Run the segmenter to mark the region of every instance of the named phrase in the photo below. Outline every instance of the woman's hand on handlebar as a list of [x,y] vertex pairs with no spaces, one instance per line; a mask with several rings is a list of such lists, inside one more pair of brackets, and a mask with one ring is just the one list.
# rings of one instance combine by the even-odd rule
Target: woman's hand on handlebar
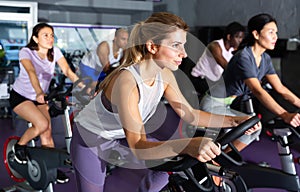
[[45,99],[45,95],[42,91],[40,94],[39,92],[36,96],[36,100],[37,102],[42,104],[46,103]]
[[285,123],[289,124],[294,127],[299,127],[300,125],[300,114],[298,113],[289,113],[287,112],[282,115],[281,116]]
[[188,147],[188,154],[193,157],[197,159],[202,162],[206,162],[211,160],[215,158],[218,155],[220,155],[221,151],[220,145],[215,144],[211,138],[201,137],[193,137]]
[[[246,135],[250,135],[259,130],[262,128],[261,122],[259,122],[245,132]],[[236,116],[234,117],[236,122],[238,125],[247,120],[251,118],[253,116]]]
[[259,120],[259,122],[245,132],[246,135],[250,135],[259,130],[262,128],[261,122]]

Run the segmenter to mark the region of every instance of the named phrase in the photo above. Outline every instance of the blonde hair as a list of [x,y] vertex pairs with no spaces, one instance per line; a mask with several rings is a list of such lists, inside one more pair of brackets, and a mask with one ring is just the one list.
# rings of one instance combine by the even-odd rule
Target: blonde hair
[[151,39],[156,45],[160,45],[161,41],[167,38],[170,33],[174,32],[179,29],[186,31],[190,30],[188,26],[183,20],[183,19],[171,13],[165,12],[158,12],[153,14],[144,21],[136,23],[133,27],[130,34],[128,42],[127,47],[124,51],[124,58],[120,66],[108,75],[103,81],[100,85],[100,89],[105,89],[108,85],[112,78],[118,73],[120,68],[124,68],[139,62],[143,61],[148,53],[146,46],[146,42]]

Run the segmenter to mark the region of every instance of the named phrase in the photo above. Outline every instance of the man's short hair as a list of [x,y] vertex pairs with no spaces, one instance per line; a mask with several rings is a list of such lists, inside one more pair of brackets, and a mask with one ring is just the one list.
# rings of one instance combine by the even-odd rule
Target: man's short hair
[[226,37],[229,33],[230,36],[234,36],[236,33],[241,32],[245,32],[246,28],[239,23],[237,22],[233,22],[229,24],[228,24],[225,29],[224,32],[223,38],[226,39]]

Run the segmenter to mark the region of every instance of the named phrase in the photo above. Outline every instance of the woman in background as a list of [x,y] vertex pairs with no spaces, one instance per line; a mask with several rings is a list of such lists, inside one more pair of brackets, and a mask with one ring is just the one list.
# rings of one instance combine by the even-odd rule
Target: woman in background
[[[29,141],[39,136],[43,147],[54,148],[54,142],[52,136],[51,119],[48,111],[49,107],[44,98],[54,74],[56,62],[64,74],[74,83],[78,79],[77,75],[73,73],[66,60],[62,54],[59,48],[53,46],[54,42],[54,28],[46,23],[39,23],[32,29],[32,35],[28,44],[19,51],[20,72],[13,85],[13,88],[10,94],[10,105],[15,113],[33,125],[27,129],[13,148],[15,161],[21,164],[26,164],[28,157],[26,146]],[[57,171],[57,182],[62,183],[68,182],[69,178],[60,170]]]

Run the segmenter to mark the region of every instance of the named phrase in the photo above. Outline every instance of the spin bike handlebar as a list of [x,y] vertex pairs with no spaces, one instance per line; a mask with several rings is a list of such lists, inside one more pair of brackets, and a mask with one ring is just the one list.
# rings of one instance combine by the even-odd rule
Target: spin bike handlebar
[[[81,78],[80,78],[76,81],[64,91],[61,91],[63,85],[60,85],[51,90],[49,94],[47,95],[45,95],[45,101],[48,101],[54,99],[60,100],[64,100],[66,97],[70,95],[74,87],[78,86],[79,83],[84,83],[85,79]],[[82,89],[82,90],[86,90],[86,87]]]
[[90,87],[90,86],[93,81],[90,77],[84,77],[79,79],[74,83],[73,87],[76,87],[79,83],[83,83],[85,86],[85,87],[78,91],[73,91],[72,94],[80,103],[83,106],[87,105],[90,101],[91,100],[91,96],[94,94],[94,90],[90,91],[92,92],[88,94],[87,91]]
[[227,144],[233,141],[243,135],[248,129],[252,127],[260,121],[260,119],[258,116],[254,116],[249,119],[245,121],[240,124],[235,128],[234,128],[230,131],[227,133],[216,139],[216,142],[220,144],[222,146]]
[[[50,94],[45,95],[44,99],[50,103],[50,114],[53,118],[59,115],[64,113],[64,111],[69,104],[68,100],[67,102],[67,97],[71,95],[74,95],[78,100],[81,104],[85,105],[90,101],[83,96],[87,96],[86,91],[88,87],[85,83],[86,79],[84,78],[80,78],[71,85],[64,91],[62,91],[63,89],[63,85],[60,85],[52,89],[49,93]],[[79,83],[82,83],[86,85],[86,86],[79,91],[74,92],[73,89],[78,86]],[[56,103],[59,102],[60,104]]]
[[[208,192],[213,190],[213,182],[210,176],[207,168],[205,163],[201,163],[196,159],[188,155],[179,155],[173,158],[166,158],[158,160],[146,160],[145,162],[148,167],[153,170],[159,171],[174,172],[183,171],[188,178],[193,184],[194,187],[201,190],[201,191]],[[230,131],[221,137],[220,137],[215,141],[222,146],[234,140],[243,135],[245,131],[257,124],[261,120],[256,116],[254,116],[240,124],[240,125],[234,128]],[[229,159],[229,161],[235,161],[230,157],[226,153],[222,152],[223,153],[214,159],[216,159],[219,157]],[[193,175],[189,169],[196,170]],[[203,183],[200,183],[203,179],[207,180]]]
[[[232,129],[232,130],[216,139],[216,142],[223,146],[230,143],[238,138],[243,135],[245,131],[252,127],[260,121],[260,119],[258,116],[254,116],[249,119],[245,121],[239,125],[235,128]],[[226,153],[222,151],[221,150],[221,155],[217,156],[215,159],[216,162],[222,162],[221,164],[230,164],[241,165],[241,162],[237,161]]]
[[296,129],[298,128],[299,130],[300,127],[298,127],[296,128],[287,123],[284,122],[283,119],[279,118],[279,120],[277,117],[274,121],[274,125],[273,123],[270,128],[273,129],[283,129],[287,128],[296,136],[300,139],[300,134]]
[[[62,85],[59,85],[51,90],[48,94],[44,96],[44,100],[47,101],[48,101],[50,107],[49,112],[51,117],[55,117],[64,113],[64,111],[67,107],[68,106],[67,97],[71,92],[73,88],[72,84],[66,91],[60,91],[63,89]],[[60,104],[56,103],[59,102]]]
[[[198,160],[188,155],[180,155],[173,158],[172,159],[168,158],[157,160],[147,160],[146,163],[150,168],[151,169],[159,171],[172,171],[176,172],[178,171],[182,171],[195,165],[200,162]],[[218,143],[222,146],[227,144],[238,138],[243,135],[245,131],[252,127],[260,121],[259,117],[258,116],[254,116],[249,119],[245,121],[227,133],[217,139],[216,138],[216,143]],[[226,156],[226,154],[222,153],[222,154]]]

